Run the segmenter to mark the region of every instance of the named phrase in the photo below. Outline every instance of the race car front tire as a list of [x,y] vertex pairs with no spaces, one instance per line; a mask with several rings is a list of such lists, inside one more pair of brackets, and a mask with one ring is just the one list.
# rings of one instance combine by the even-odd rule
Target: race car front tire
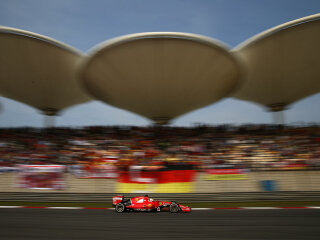
[[173,213],[178,213],[180,210],[180,208],[178,204],[176,203],[172,203],[169,208],[170,212]]
[[116,212],[121,213],[125,211],[125,205],[122,203],[118,203],[115,208]]

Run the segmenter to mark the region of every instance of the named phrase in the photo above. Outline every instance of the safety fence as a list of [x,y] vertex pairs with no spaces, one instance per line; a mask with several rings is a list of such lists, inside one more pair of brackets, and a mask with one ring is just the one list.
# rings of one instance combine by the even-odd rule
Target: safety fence
[[[0,192],[47,193],[112,193],[116,192],[129,193],[147,192],[152,193],[237,193],[260,192],[287,192],[320,191],[320,171],[308,171],[272,171],[250,172],[235,174],[218,174],[213,177],[205,173],[201,173],[187,172],[192,175],[192,181],[190,175],[180,175],[179,171],[174,171],[173,174],[162,174],[159,182],[153,182],[152,178],[145,178],[141,179],[134,175],[134,181],[128,180],[128,176],[113,178],[104,178],[86,179],[80,178],[69,173],[63,173],[60,177],[58,183],[50,181],[41,175],[36,178],[37,182],[41,182],[41,186],[36,186],[21,184],[21,176],[16,172],[4,173],[0,174]],[[169,178],[174,180],[168,182]],[[141,183],[137,181],[146,181]],[[180,182],[176,182],[178,178]],[[145,186],[142,189],[141,185]]]

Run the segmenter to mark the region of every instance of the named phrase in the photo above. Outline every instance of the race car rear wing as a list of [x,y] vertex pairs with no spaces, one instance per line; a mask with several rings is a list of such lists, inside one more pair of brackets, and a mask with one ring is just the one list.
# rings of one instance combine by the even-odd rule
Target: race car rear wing
[[113,206],[117,205],[119,203],[123,202],[124,198],[124,196],[122,195],[117,195],[119,196],[114,196],[112,200],[112,202]]

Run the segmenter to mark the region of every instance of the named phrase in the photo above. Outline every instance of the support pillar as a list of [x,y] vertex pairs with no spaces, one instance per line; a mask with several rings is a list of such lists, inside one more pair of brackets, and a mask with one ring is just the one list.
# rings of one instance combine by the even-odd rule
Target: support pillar
[[169,124],[169,123],[171,119],[166,117],[156,117],[152,118],[152,119],[155,125],[161,126]]
[[284,111],[278,111],[276,112],[272,112],[273,122],[274,124],[279,125],[284,125],[285,123],[285,116]]
[[274,104],[268,105],[269,111],[271,111],[272,112],[273,124],[278,125],[284,125],[285,123],[285,116],[284,111],[287,110],[287,104],[283,103],[278,103]]
[[51,128],[55,126],[55,120],[56,116],[52,115],[44,115],[43,127],[46,128]]
[[44,115],[43,126],[45,128],[51,128],[55,126],[55,121],[56,117],[58,114],[58,109],[52,108],[43,108],[45,109],[41,109],[41,113]]

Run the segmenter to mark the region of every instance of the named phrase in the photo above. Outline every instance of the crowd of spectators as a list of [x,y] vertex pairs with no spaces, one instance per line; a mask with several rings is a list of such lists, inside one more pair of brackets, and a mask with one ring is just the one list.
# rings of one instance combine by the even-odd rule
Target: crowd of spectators
[[131,166],[142,166],[150,169],[169,164],[184,165],[192,165],[199,170],[207,168],[246,168],[252,171],[265,170],[286,170],[309,169],[320,169],[320,127],[316,126],[300,127],[289,127],[269,125],[234,126],[199,126],[192,127],[164,127],[159,126],[143,127],[96,127],[74,128],[54,128],[48,129],[22,128],[0,129],[0,167],[13,167],[19,164],[60,164],[72,166],[76,165],[87,166],[104,163],[115,166],[119,169],[125,169]]

